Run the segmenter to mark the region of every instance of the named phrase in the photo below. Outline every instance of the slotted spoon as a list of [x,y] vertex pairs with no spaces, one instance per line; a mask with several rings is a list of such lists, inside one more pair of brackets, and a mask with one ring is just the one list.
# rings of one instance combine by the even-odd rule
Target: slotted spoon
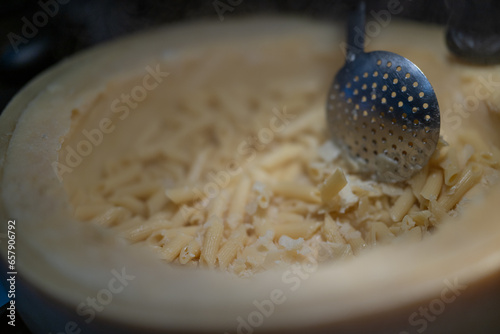
[[406,58],[391,52],[383,51],[364,52],[364,32],[365,18],[365,5],[362,1],[348,19],[346,62],[337,74],[329,92],[327,104],[327,118],[332,140],[340,147],[348,161],[358,170],[367,174],[380,181],[387,182],[396,182],[406,180],[426,165],[438,142],[440,131],[440,115],[438,103],[434,90],[426,77],[418,67]]

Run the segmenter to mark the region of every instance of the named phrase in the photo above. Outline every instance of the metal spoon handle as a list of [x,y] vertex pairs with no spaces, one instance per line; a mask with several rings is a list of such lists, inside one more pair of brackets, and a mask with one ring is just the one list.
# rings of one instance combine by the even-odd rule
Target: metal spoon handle
[[355,60],[357,54],[363,53],[364,49],[365,31],[365,16],[366,6],[364,1],[360,1],[357,5],[354,11],[351,12],[348,19],[347,36],[346,62],[351,62]]

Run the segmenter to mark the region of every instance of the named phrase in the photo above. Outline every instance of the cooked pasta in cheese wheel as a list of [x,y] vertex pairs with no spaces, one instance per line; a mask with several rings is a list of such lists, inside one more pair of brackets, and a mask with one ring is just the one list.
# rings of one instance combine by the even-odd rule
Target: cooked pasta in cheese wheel
[[[342,65],[343,57],[334,40],[319,45],[299,35],[252,41],[245,46],[235,41],[200,48],[148,64],[145,71],[129,74],[117,81],[111,78],[102,92],[104,102],[73,109],[75,127],[79,129],[66,136],[60,151],[60,161],[71,161],[73,152],[85,151],[84,144],[98,139],[97,131],[76,125],[91,117],[98,121],[106,111],[116,131],[130,131],[126,140],[115,141],[116,150],[95,164],[96,178],[86,187],[76,187],[68,181],[66,190],[71,194],[75,217],[110,229],[133,244],[144,244],[167,263],[222,269],[244,277],[279,266],[313,259],[320,262],[333,261],[358,255],[382,244],[425,238],[445,220],[458,215],[467,204],[469,192],[479,193],[497,178],[500,165],[500,150],[477,129],[464,127],[457,138],[447,114],[453,112],[457,103],[467,98],[464,81],[476,81],[474,74],[457,73],[437,55],[386,37],[374,40],[386,50],[401,50],[400,54],[407,55],[427,73],[437,92],[443,114],[443,137],[428,165],[408,181],[395,184],[382,184],[366,178],[349,168],[330,139],[325,120],[325,95],[335,69]],[[146,87],[153,68],[164,70],[164,76],[153,90]],[[286,62],[287,54],[293,54],[293,60]],[[58,168],[63,180],[65,170]],[[143,124],[134,129],[132,122]]]

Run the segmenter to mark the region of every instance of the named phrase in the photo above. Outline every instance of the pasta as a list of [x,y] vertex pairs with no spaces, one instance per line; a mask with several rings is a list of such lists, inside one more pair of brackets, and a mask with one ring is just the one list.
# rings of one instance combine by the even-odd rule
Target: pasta
[[229,238],[226,242],[221,248],[218,252],[217,257],[219,265],[221,268],[225,269],[237,255],[240,249],[244,247],[247,239],[248,238],[245,226],[241,225],[240,224],[239,228],[232,232],[231,236]]
[[367,245],[360,232],[354,228],[348,223],[341,223],[340,232],[344,238],[349,244],[351,246],[352,250],[355,255],[362,251]]
[[233,229],[242,223],[245,215],[245,207],[247,203],[249,194],[250,194],[251,182],[248,177],[244,177],[238,185],[231,203],[228,210],[228,220],[227,220],[229,227]]
[[115,196],[127,196],[125,195],[133,196],[139,198],[146,198],[150,196],[161,188],[157,182],[143,182],[135,184],[119,188],[113,192]]
[[116,222],[120,220],[123,220],[129,217],[129,211],[125,209],[122,207],[112,207],[100,215],[94,218],[93,221],[98,224],[102,226],[110,226],[114,224]]
[[420,192],[420,196],[427,200],[436,200],[440,193],[443,182],[443,172],[440,170],[435,170],[430,173],[425,182],[425,184]]
[[151,216],[156,213],[159,212],[168,201],[165,190],[164,189],[160,189],[155,193],[147,200],[146,204],[148,215]]
[[[325,133],[324,112],[321,93],[317,88],[263,87],[259,99],[242,86],[212,87],[193,96],[178,95],[174,104],[181,112],[162,112],[162,120],[151,124],[151,130],[139,136],[136,143],[122,156],[112,157],[102,165],[101,176],[91,188],[75,190],[71,196],[75,218],[111,229],[130,243],[148,246],[162,261],[179,265],[219,268],[241,276],[247,276],[277,265],[304,261],[312,256],[319,261],[335,261],[358,255],[367,249],[399,240],[418,241],[425,237],[433,228],[450,215],[459,214],[465,197],[471,189],[481,191],[487,175],[497,175],[500,162],[500,151],[473,132],[459,133],[457,143],[448,146],[442,139],[428,165],[407,181],[394,184],[380,184],[351,170]],[[218,113],[217,117],[209,117],[207,110]]]
[[138,215],[143,215],[145,210],[145,206],[143,202],[132,196],[125,196],[121,197],[111,197],[109,201],[113,204],[117,206],[120,206],[132,212],[133,214]]
[[270,186],[274,194],[290,198],[295,198],[307,202],[316,203],[320,203],[321,201],[319,190],[317,188],[310,186],[298,184],[287,182],[278,182],[270,185]]
[[340,169],[336,169],[324,182],[324,184],[321,188],[321,195],[322,201],[326,204],[334,198],[344,187],[347,183],[345,176]]
[[481,177],[482,173],[482,169],[480,165],[476,163],[470,163],[462,172],[457,181],[455,185],[445,191],[442,196],[440,196],[437,203],[446,211],[452,209],[462,198],[468,190],[478,183]]
[[325,218],[322,232],[327,241],[336,243],[340,244],[344,244],[346,242],[344,238],[341,234],[339,228],[339,227],[335,221],[334,221],[330,215],[325,215]]
[[140,173],[140,164],[135,164],[123,169],[119,173],[115,174],[111,177],[104,180],[102,184],[103,192],[108,193],[120,186],[128,183],[139,177]]
[[285,145],[277,152],[271,152],[262,158],[261,166],[266,169],[272,169],[278,166],[298,157],[302,152],[301,146],[295,145]]
[[182,264],[186,264],[196,259],[200,254],[201,246],[199,241],[195,239],[192,239],[181,251],[179,257],[179,262]]
[[206,233],[204,237],[203,246],[201,250],[201,260],[210,267],[214,267],[218,250],[223,236],[223,222],[219,216],[214,215],[210,217],[208,222],[209,226]]
[[447,185],[453,185],[456,181],[456,179],[460,171],[457,154],[454,148],[450,148],[447,152],[445,160],[441,163],[441,165],[444,171],[444,183]]
[[174,188],[166,190],[166,196],[176,204],[180,204],[198,199],[202,196],[202,193],[194,191],[192,188],[186,186],[182,186],[184,187]]
[[319,228],[321,223],[315,222],[306,222],[291,222],[284,224],[269,225],[262,229],[266,232],[270,230],[274,232],[275,238],[279,239],[279,237],[285,235],[295,239],[298,238],[304,238],[309,239]]
[[408,182],[409,183],[413,193],[416,198],[420,201],[422,200],[421,192],[423,188],[425,185],[426,180],[428,176],[428,165],[426,165],[423,169],[416,173]]
[[385,243],[392,240],[395,236],[394,235],[389,229],[385,223],[379,222],[374,222],[370,224],[370,233],[368,236],[368,238],[371,242],[373,244],[381,243]]
[[161,254],[162,258],[170,262],[174,260],[180,253],[183,248],[193,239],[193,236],[182,233],[177,234],[172,240],[167,243],[162,247]]
[[403,193],[402,195],[398,197],[396,201],[390,210],[390,215],[393,221],[396,222],[401,221],[402,217],[403,218],[414,203],[416,199],[411,188],[408,187]]
[[84,204],[77,207],[76,208],[74,214],[75,218],[85,221],[90,220],[100,214],[106,211],[112,207],[110,204]]

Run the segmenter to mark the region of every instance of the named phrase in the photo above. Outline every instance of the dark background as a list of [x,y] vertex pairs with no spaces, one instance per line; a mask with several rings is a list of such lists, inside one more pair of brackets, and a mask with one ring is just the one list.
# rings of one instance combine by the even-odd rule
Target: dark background
[[[16,92],[28,81],[47,67],[80,50],[132,32],[175,22],[204,18],[220,20],[218,11],[225,11],[224,18],[234,19],[241,15],[256,14],[298,14],[322,20],[335,20],[344,19],[357,1],[353,0],[314,0],[310,1],[296,0],[271,1],[266,0],[62,0],[0,0],[0,113]],[[500,0],[367,0],[367,11],[387,10],[389,3],[400,3],[403,11],[396,16],[407,19],[448,25],[447,44],[452,52],[470,61],[482,63],[500,63]],[[36,30],[28,39],[25,32],[32,33],[26,27],[27,20]],[[55,15],[49,11],[56,11]],[[41,24],[33,26],[37,22]]]
[[[216,7],[222,8],[225,4],[234,9],[224,12],[224,18],[234,18],[242,15],[264,13],[280,13],[299,14],[324,20],[334,20],[344,18],[354,3],[352,0],[310,1],[291,0],[287,1],[251,0],[188,1],[176,0],[1,0],[0,5],[0,112],[4,108],[13,95],[28,81],[38,73],[61,59],[90,46],[136,31],[174,22],[204,18],[219,19]],[[409,1],[402,0],[404,11],[399,15],[407,18],[447,24],[449,13],[449,9],[444,0],[421,1],[417,0]],[[45,25],[34,26],[37,32],[26,43],[16,40],[16,35],[23,39],[23,28],[26,24],[26,19],[33,24],[38,11],[45,11],[40,3],[46,4],[48,8],[55,3],[58,9],[56,15],[49,15]],[[387,9],[387,0],[367,1],[368,10]],[[44,23],[43,16],[38,16],[39,23]],[[12,39],[16,45],[17,51],[13,46]]]
[[[314,0],[310,1],[296,0],[271,1],[266,0],[62,0],[0,0],[0,111],[23,85],[37,74],[52,64],[78,51],[96,44],[136,31],[176,22],[204,18],[220,20],[218,11],[225,11],[224,18],[235,18],[242,15],[267,13],[298,14],[322,20],[333,20],[344,19],[357,1],[353,0]],[[388,9],[389,3],[400,3],[403,10],[398,16],[406,19],[443,24],[449,27],[447,42],[452,52],[470,61],[482,63],[500,63],[500,0],[367,0],[367,11]],[[28,39],[26,34],[26,21],[39,24],[34,26],[35,32]]]

